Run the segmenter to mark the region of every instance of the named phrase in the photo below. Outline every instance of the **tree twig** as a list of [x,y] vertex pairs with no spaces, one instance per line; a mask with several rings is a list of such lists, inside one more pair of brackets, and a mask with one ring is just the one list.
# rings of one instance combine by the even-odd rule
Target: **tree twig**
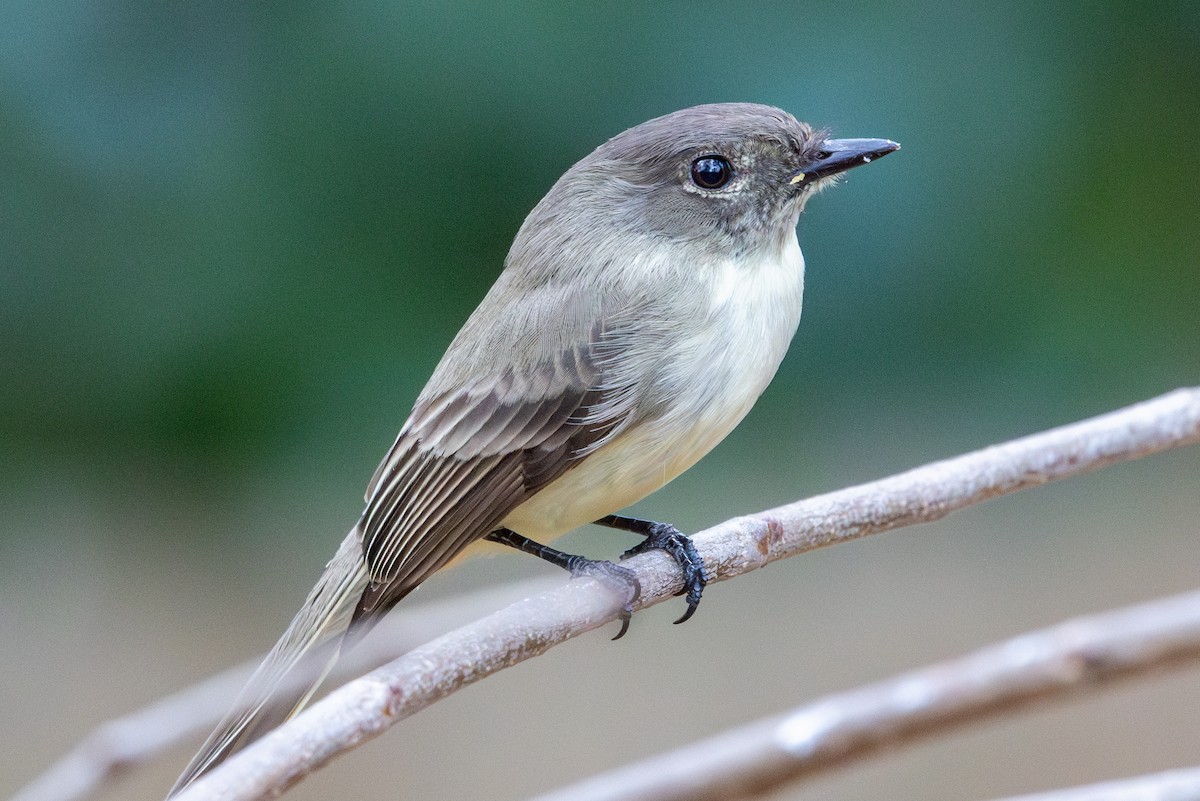
[[[1019,636],[963,656],[848,692],[835,694],[796,709],[594,777],[538,798],[534,801],[720,801],[753,797],[876,751],[1043,698],[1089,689],[1153,669],[1200,659],[1200,595],[1198,591],[1066,622]],[[1193,777],[1193,786],[1200,787],[1200,777]]]
[[[1183,389],[1112,413],[916,469],[892,477],[728,521],[693,538],[714,579],[728,579],[790,555],[906,525],[934,520],[970,504],[1200,440],[1200,389]],[[393,724],[470,683],[536,655],[568,639],[615,619],[618,602],[598,583],[584,579],[512,605],[488,617],[446,635],[345,686],[219,767],[180,795],[180,801],[255,799],[273,797],[335,756],[381,733]],[[668,556],[650,552],[624,563],[637,572],[643,590],[640,607],[663,601],[680,587],[680,575]]]
[[1003,801],[1200,801],[1200,767],[1191,767],[1142,776],[1004,799]]

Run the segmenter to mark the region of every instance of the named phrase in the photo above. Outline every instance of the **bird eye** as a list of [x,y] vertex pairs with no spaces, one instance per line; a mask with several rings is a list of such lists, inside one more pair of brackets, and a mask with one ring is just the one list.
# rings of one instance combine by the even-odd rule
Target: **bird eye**
[[717,189],[725,185],[731,179],[733,171],[729,163],[726,159],[716,156],[707,156],[696,159],[691,165],[691,180],[699,187],[706,189]]

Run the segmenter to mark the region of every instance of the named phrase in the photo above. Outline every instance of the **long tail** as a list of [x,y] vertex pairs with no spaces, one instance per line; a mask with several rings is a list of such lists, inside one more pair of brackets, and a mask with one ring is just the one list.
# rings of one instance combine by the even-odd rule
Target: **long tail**
[[345,539],[288,628],[253,675],[233,706],[176,782],[168,796],[173,796],[235,752],[300,711],[335,662],[354,611],[369,582],[357,525]]

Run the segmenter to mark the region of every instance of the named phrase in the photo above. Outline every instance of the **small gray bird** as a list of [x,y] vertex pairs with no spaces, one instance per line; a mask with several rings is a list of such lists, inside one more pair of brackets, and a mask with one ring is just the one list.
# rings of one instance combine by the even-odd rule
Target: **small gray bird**
[[[880,139],[833,139],[779,109],[755,104],[712,104],[681,110],[621,132],[570,168],[525,219],[494,285],[450,345],[368,486],[364,510],[290,625],[217,729],[177,781],[172,795],[304,705],[333,660],[350,630],[359,635],[436,571],[481,539],[510,545],[571,570],[618,584],[627,598],[621,633],[639,589],[627,568],[565,554],[541,544],[591,521],[647,537],[626,554],[661,547],[681,564],[688,607],[680,623],[695,610],[707,577],[692,542],[671,526],[614,515],[689,469],[737,425],[773,378],[801,318],[804,263],[794,229],[808,199],[840,173],[897,150],[898,144]],[[287,673],[311,669],[312,687],[289,696],[279,687]]]

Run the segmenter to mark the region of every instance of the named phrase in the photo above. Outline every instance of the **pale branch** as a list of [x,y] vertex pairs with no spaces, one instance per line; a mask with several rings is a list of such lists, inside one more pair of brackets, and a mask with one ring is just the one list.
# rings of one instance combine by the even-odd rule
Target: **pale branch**
[[963,657],[928,666],[891,679],[846,692],[829,695],[785,714],[764,719],[537,797],[535,801],[719,801],[755,797],[877,751],[1013,709],[1031,701],[1091,689],[1154,669],[1200,660],[1200,590],[1092,616],[1078,618],[977,650]]
[[[168,750],[193,740],[196,744],[215,727],[262,659],[263,655],[176,692],[145,707],[101,724],[44,772],[19,791],[10,801],[75,801],[96,795],[131,767],[148,762]],[[539,579],[472,592],[457,598],[405,607],[385,619],[334,665],[327,680],[335,684],[362,675],[417,645],[518,598],[544,590],[553,584],[553,580]],[[310,676],[299,672],[286,677],[281,692],[307,686]]]
[[1192,767],[1083,786],[1012,797],[997,801],[1200,801],[1200,767]]
[[[729,521],[694,537],[714,580],[731,578],[786,556],[906,525],[934,520],[965,506],[1022,489],[1095,470],[1109,464],[1200,441],[1200,389],[1183,389],[1118,411],[916,469],[888,478]],[[582,579],[520,602],[431,642],[345,686],[230,759],[178,796],[179,801],[262,799],[275,796],[340,753],[378,735],[396,723],[462,687],[543,652],[566,640],[616,619],[618,601],[598,582]],[[624,563],[636,572],[643,588],[639,607],[666,600],[682,585],[679,571],[664,553],[648,553]]]

